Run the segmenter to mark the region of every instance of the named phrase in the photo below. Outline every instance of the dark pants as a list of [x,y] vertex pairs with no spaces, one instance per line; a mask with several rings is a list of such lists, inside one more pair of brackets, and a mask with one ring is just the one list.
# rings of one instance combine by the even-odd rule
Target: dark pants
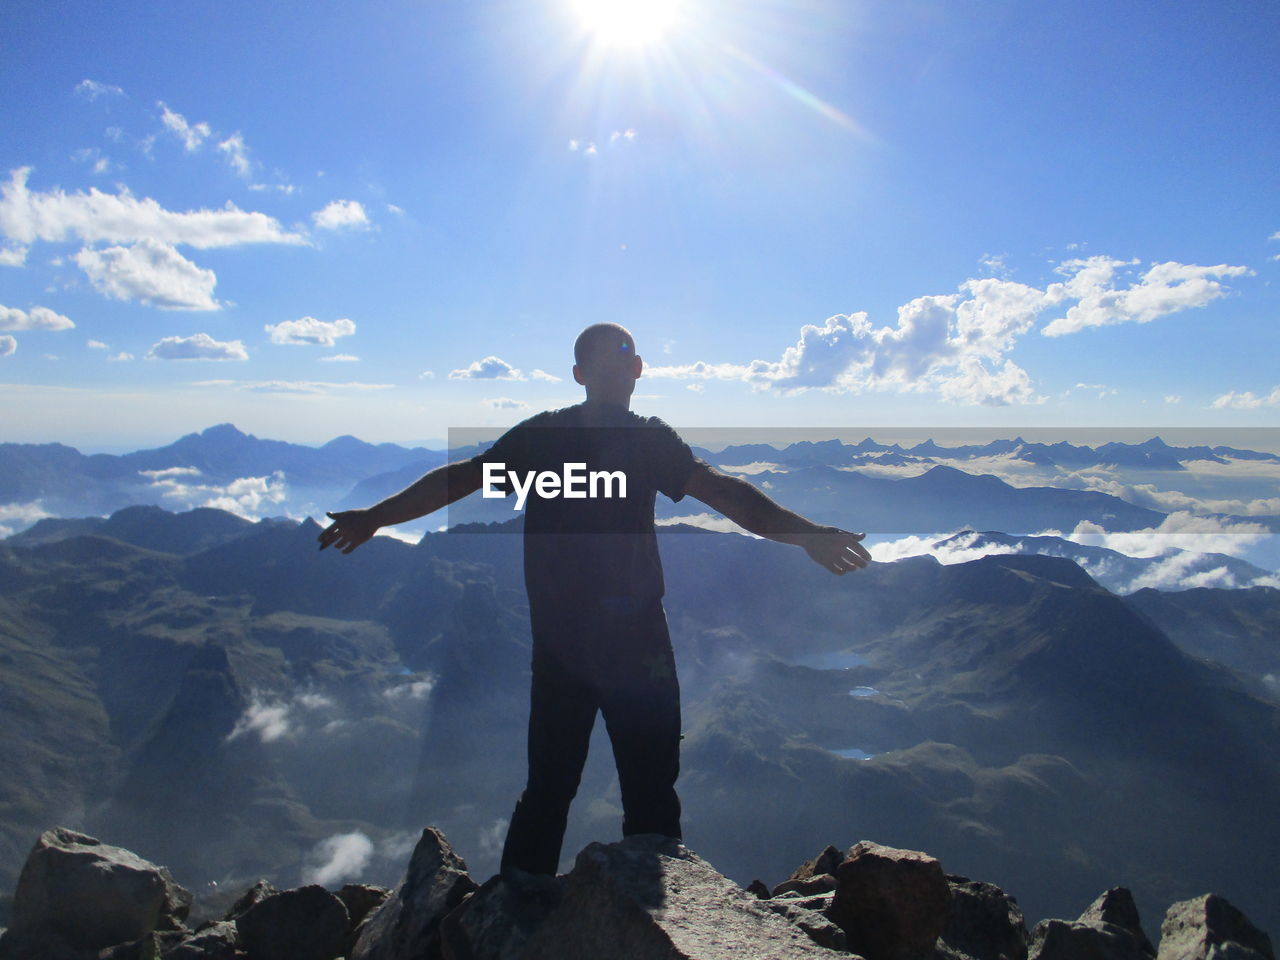
[[680,838],[680,804],[674,788],[679,770],[680,713],[679,691],[665,614],[658,599],[630,612],[624,603],[609,608],[533,610],[533,673],[528,745],[529,781],[513,813],[501,864],[541,874],[556,874],[569,808],[578,788],[597,711],[603,714],[617,766],[624,812],[623,834],[654,833]]

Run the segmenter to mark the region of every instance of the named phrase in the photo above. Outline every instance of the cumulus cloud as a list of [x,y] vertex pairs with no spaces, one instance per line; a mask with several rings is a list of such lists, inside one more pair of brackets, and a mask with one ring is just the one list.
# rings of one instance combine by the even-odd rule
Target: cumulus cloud
[[367,228],[371,223],[362,205],[358,201],[348,200],[334,200],[320,210],[312,214],[313,221],[318,228],[332,230],[348,228]]
[[186,151],[195,152],[211,134],[211,128],[207,122],[202,122],[191,124],[180,114],[172,110],[162,101],[158,101],[157,105],[162,111],[161,120],[165,128],[174,134],[183,144]]
[[491,355],[481,360],[472,362],[468,367],[451,371],[448,379],[459,380],[525,380],[522,372],[500,358]]
[[1229,392],[1218,397],[1211,404],[1212,408],[1219,409],[1229,408],[1236,409],[1256,409],[1262,407],[1269,407],[1280,406],[1280,386],[1276,386],[1267,394],[1259,396],[1251,392]]
[[120,86],[106,84],[86,78],[79,82],[74,89],[75,93],[92,101],[102,96],[124,96],[124,91]]
[[69,318],[43,306],[33,307],[29,312],[0,305],[0,330],[9,331],[18,331],[41,330],[57,331],[74,328],[75,324]]
[[5,357],[15,354],[17,347],[17,342],[14,337],[7,335],[0,335],[0,357]]
[[304,883],[329,886],[359,878],[367,867],[374,853],[374,844],[364,833],[356,831],[350,833],[333,835],[320,842],[307,857],[308,863],[303,873]]
[[146,357],[150,359],[177,360],[247,360],[248,356],[243,343],[238,340],[224,342],[215,340],[205,333],[199,333],[188,337],[167,337],[152,346]]
[[263,329],[268,333],[272,343],[281,344],[334,346],[338,338],[351,335],[356,332],[355,322],[345,318],[332,321],[322,321],[310,316],[305,316],[297,320],[283,321],[277,324],[266,324]]
[[512,409],[517,410],[528,409],[528,404],[515,399],[504,397],[498,398],[491,398],[481,401],[492,409]]
[[536,380],[548,382],[561,382],[562,378],[537,368],[530,371],[529,380]]
[[134,355],[125,351],[120,351],[108,357],[108,362],[126,362],[135,359]]
[[1248,275],[1252,272],[1246,267],[1229,265],[1203,266],[1170,262],[1154,264],[1127,288],[1118,289],[1114,283],[1119,268],[1134,266],[1138,261],[1120,261],[1101,256],[1066,261],[1057,268],[1058,272],[1070,278],[1065,282],[1051,285],[1047,293],[1058,299],[1074,298],[1077,302],[1064,315],[1050,322],[1041,332],[1047,336],[1058,336],[1077,332],[1089,327],[1131,322],[1147,323],[1160,317],[1191,308],[1204,306],[1228,292],[1218,279]]
[[238,478],[227,484],[202,483],[197,480],[201,475],[197,469],[176,467],[155,471],[140,471],[141,475],[151,481],[151,487],[176,505],[186,509],[205,507],[224,510],[250,520],[256,520],[288,499],[288,491],[284,474],[278,470],[270,476],[246,477]]
[[29,248],[22,245],[0,245],[0,266],[4,266],[19,267],[24,265]]
[[648,376],[703,381],[713,379],[744,381],[756,389],[795,393],[813,389],[857,393],[869,390],[931,391],[952,402],[1001,406],[1043,402],[1028,373],[1006,356],[1043,312],[1073,299],[1077,304],[1041,331],[1054,336],[1097,325],[1125,322],[1145,323],[1164,315],[1204,305],[1227,293],[1219,279],[1251,273],[1247,268],[1223,265],[1207,267],[1171,262],[1153,265],[1126,289],[1116,287],[1117,270],[1138,263],[1095,257],[1064,262],[1058,269],[1067,279],[1042,289],[995,277],[966,280],[955,294],[922,296],[899,307],[896,325],[875,327],[864,312],[830,316],[824,323],[803,325],[797,343],[784,349],[779,359],[649,367]]
[[151,239],[143,239],[129,246],[115,246],[102,249],[83,248],[73,259],[100,293],[117,300],[134,300],[165,310],[219,310],[221,305],[212,297],[217,278],[212,270],[201,268],[184,257],[171,245]]
[[[41,519],[53,516],[44,509],[39,500],[25,503],[18,503],[0,504],[0,538],[8,537],[31,526]],[[0,355],[3,355],[3,340],[6,338],[0,337]]]
[[86,341],[86,345],[89,349],[100,350],[104,351],[110,349],[107,343],[94,339],[90,339]]
[[151,198],[136,199],[125,187],[113,195],[93,188],[86,192],[67,193],[58,187],[45,192],[34,192],[27,188],[31,167],[12,169],[9,181],[0,187],[0,232],[11,241],[26,245],[36,241],[61,242],[78,238],[87,243],[135,243],[142,240],[204,249],[254,243],[307,244],[305,235],[288,232],[273,218],[262,213],[243,211],[230,202],[220,210],[169,211]]
[[397,701],[418,701],[425,700],[433,688],[435,681],[434,677],[427,677],[423,679],[410,681],[389,687],[382,693],[388,700]]
[[248,149],[241,133],[238,131],[217,144],[217,149],[226,156],[227,161],[238,174],[247,179],[252,175],[252,164],[248,157]]

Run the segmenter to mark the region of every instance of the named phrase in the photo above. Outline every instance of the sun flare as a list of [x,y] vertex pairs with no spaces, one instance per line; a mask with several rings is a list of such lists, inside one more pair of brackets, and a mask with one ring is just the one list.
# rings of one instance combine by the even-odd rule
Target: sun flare
[[683,0],[570,0],[571,8],[585,30],[597,40],[610,45],[639,47],[650,44],[662,38],[679,22]]

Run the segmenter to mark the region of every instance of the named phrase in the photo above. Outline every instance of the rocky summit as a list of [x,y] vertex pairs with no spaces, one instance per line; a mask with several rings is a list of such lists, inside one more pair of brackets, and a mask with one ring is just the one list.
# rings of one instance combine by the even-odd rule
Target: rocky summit
[[315,885],[282,891],[261,880],[238,898],[225,915],[188,927],[193,898],[164,869],[126,850],[64,828],[47,830],[31,850],[14,895],[13,926],[0,937],[0,960],[572,960],[795,960],[843,955],[876,960],[1276,960],[1271,940],[1229,902],[1213,893],[1171,905],[1162,922],[1158,947],[1146,936],[1132,894],[1120,887],[1103,892],[1076,920],[1047,919],[1028,931],[1016,899],[992,884],[944,873],[939,861],[925,853],[863,841],[843,852],[831,845],[771,889],[758,880],[745,891],[675,839],[647,834],[585,847],[568,873],[555,878],[508,871],[477,885],[441,831],[428,827],[423,832],[395,891],[349,883],[336,893]]

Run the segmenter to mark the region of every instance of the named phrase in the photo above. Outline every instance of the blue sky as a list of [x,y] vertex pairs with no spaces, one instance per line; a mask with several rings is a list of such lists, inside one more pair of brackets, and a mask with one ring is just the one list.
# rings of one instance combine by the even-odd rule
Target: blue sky
[[669,0],[671,22],[632,25],[651,39],[627,43],[583,0],[332,3],[8,2],[0,10],[0,186],[0,440],[61,441],[91,450],[153,445],[225,420],[263,436],[314,443],[348,432],[372,441],[425,442],[461,426],[502,425],[581,397],[569,374],[572,337],[596,319],[629,325],[650,368],[634,406],[681,426],[1210,427],[1274,425],[1280,402],[1280,205],[1277,191],[1280,7],[1266,3],[1029,3]]

